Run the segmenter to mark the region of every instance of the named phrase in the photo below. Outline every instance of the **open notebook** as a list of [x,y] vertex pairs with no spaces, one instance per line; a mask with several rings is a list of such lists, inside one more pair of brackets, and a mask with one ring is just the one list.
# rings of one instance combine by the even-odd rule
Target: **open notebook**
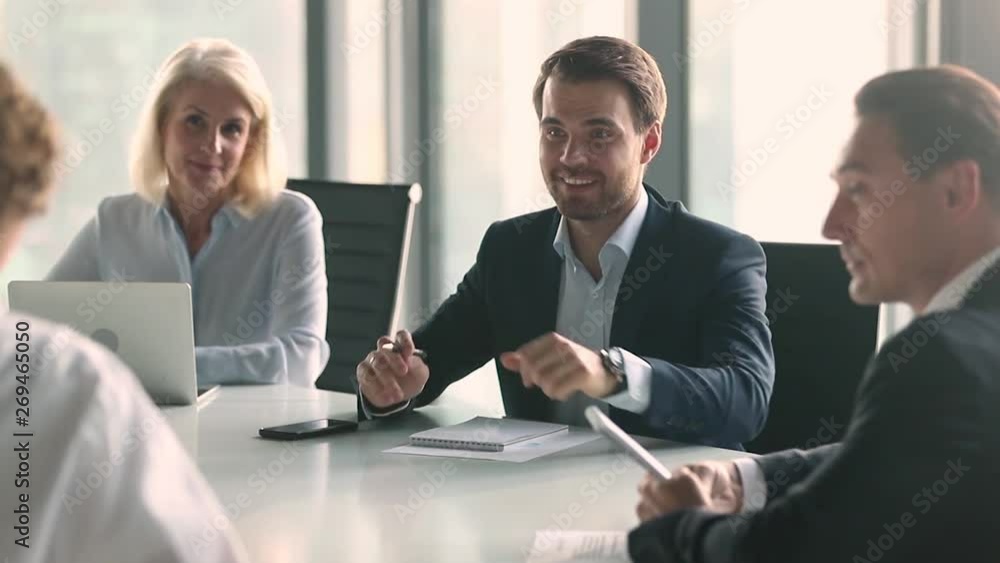
[[410,446],[432,447],[481,451],[502,452],[506,446],[533,439],[567,429],[567,425],[511,419],[507,418],[499,419],[487,417],[476,417],[463,423],[419,432],[410,436]]

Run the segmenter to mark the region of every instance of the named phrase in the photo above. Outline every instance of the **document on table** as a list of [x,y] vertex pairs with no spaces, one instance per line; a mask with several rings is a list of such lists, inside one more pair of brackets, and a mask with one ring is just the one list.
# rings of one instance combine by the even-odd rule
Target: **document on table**
[[404,445],[385,450],[383,453],[484,460],[520,463],[529,461],[546,455],[555,453],[598,439],[600,435],[587,431],[573,431],[564,430],[512,445],[499,452],[490,452]]
[[526,563],[553,563],[579,561],[626,563],[630,561],[627,548],[627,532],[611,531],[583,531],[541,530],[536,533],[533,546]]

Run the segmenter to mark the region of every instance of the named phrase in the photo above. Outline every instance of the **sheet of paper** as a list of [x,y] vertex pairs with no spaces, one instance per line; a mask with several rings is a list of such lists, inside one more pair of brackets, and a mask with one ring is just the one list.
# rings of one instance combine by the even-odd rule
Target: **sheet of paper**
[[536,532],[535,540],[526,563],[553,563],[577,561],[603,562],[607,563],[618,562],[629,562],[627,547],[627,532],[611,531],[587,531],[541,530]]
[[512,445],[501,452],[484,452],[442,448],[420,447],[405,445],[386,450],[382,453],[485,460],[520,463],[528,461],[598,439],[600,435],[587,431],[571,432],[565,430],[555,433]]

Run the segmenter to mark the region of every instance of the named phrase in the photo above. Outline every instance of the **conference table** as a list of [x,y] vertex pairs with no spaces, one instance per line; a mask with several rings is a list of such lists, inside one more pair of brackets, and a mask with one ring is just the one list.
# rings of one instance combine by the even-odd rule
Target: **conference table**
[[[443,396],[437,403],[395,419],[362,422],[357,431],[298,441],[276,441],[259,438],[258,428],[323,418],[356,419],[354,395],[288,386],[227,386],[204,405],[163,408],[165,417],[195,460],[225,508],[255,563],[423,561],[444,562],[524,562],[530,554],[537,530],[628,530],[636,525],[637,485],[645,472],[603,438],[524,463],[387,454],[382,451],[406,443],[410,433],[461,422],[480,414],[466,405]],[[668,468],[703,459],[729,459],[747,454],[729,450],[640,439]],[[590,432],[572,427],[571,432]]]

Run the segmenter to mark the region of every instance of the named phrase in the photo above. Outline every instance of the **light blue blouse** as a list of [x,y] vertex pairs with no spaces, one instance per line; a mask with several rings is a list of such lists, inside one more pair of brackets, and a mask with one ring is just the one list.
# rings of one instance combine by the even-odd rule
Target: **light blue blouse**
[[274,203],[251,220],[243,216],[231,205],[224,205],[212,219],[210,237],[192,261],[180,226],[165,206],[156,205],[135,194],[108,197],[100,203],[96,217],[86,224],[46,278],[53,281],[101,281],[184,282],[192,287],[196,361],[199,384],[230,383],[290,383],[312,387],[329,359],[330,349],[324,338],[327,319],[327,283],[321,215],[312,201],[299,193],[284,190]]

